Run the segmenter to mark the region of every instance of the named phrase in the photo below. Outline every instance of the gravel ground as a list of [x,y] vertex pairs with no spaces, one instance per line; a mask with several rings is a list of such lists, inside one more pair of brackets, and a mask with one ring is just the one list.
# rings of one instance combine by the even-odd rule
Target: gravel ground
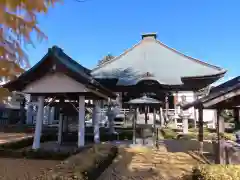
[[[44,160],[40,160],[22,159],[4,158],[0,158],[0,180],[26,180],[31,179],[36,176],[41,174],[41,172],[50,168],[52,168],[56,165],[60,163],[60,161]],[[31,134],[19,133],[4,133],[0,132],[0,144],[3,143],[11,141],[16,141],[16,140],[24,138],[28,136],[31,136]]]
[[120,148],[119,154],[110,167],[102,173],[98,180],[131,180],[175,180],[182,176],[183,174],[187,174],[191,172],[192,167],[200,163],[204,163],[200,157],[195,157],[195,158],[191,155],[187,153],[181,152],[171,153],[173,152],[168,152],[166,147],[160,146],[158,150],[143,147],[135,148],[137,147],[127,148]]
[[0,158],[0,180],[29,180],[36,176],[41,174],[42,171],[52,168],[56,165],[60,163],[60,161],[42,160],[19,159],[2,158]]

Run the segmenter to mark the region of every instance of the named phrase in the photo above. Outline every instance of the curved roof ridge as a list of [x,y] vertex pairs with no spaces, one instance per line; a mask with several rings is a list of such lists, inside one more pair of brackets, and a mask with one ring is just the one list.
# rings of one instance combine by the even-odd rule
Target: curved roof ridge
[[106,62],[105,62],[98,66],[92,69],[92,71],[94,71],[100,68],[101,68],[106,65],[115,61],[125,55],[129,52],[131,51],[141,44],[143,41],[142,40],[140,41],[134,45],[130,48],[126,50],[118,56],[117,56],[110,60]]
[[155,41],[156,42],[161,45],[170,50],[186,58],[202,65],[204,65],[208,67],[214,68],[220,71],[226,72],[227,71],[222,68],[208,63],[203,61],[196,58],[194,58],[190,56],[186,55],[183,53],[171,47],[170,47],[167,45],[161,42],[160,40],[154,39]]

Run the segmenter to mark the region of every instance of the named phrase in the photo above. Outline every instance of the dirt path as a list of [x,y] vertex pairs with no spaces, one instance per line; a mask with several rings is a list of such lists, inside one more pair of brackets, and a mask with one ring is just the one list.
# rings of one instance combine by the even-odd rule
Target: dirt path
[[189,173],[194,165],[200,164],[202,159],[197,159],[198,157],[193,154],[189,153],[174,153],[168,152],[164,146],[161,146],[159,150],[150,149],[142,147],[126,148],[121,147],[119,152],[119,156],[115,160],[113,164],[102,174],[98,180],[174,180],[178,179],[181,175]]
[[0,132],[0,144],[12,141],[16,141],[22,139],[33,136],[32,134],[18,133],[4,133]]
[[60,161],[42,160],[21,159],[20,159],[0,158],[0,178],[1,180],[5,179],[10,180],[22,180],[31,179],[41,174],[41,172],[47,169],[50,169],[54,167],[58,164],[60,163]]

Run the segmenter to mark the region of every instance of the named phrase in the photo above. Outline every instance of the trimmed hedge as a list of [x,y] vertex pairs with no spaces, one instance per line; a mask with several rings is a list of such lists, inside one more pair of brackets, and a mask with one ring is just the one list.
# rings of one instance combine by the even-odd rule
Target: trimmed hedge
[[[0,144],[0,149],[12,149],[14,150],[24,148],[32,145],[33,143],[34,138],[32,137],[27,137],[29,138],[20,139],[22,140],[11,141],[6,143]],[[52,141],[56,140],[57,138],[57,136],[56,135],[46,134],[47,135],[42,135],[41,138],[41,142]]]
[[177,133],[172,129],[168,128],[165,128],[161,129],[161,132],[165,140],[166,139],[175,139],[177,137]]
[[35,178],[35,180],[61,180],[59,179],[66,180],[84,180],[88,179],[89,180],[93,180],[97,179],[106,168],[111,164],[113,160],[116,156],[118,151],[117,147],[110,144],[99,144],[95,145],[91,148],[83,151],[69,158],[51,170],[50,171],[46,171],[41,175]]
[[240,178],[240,166],[238,165],[203,165],[193,168],[192,179],[193,180],[239,180]]
[[[111,134],[108,132],[100,132],[100,141],[104,142],[109,141],[118,140],[132,140],[133,134],[132,130],[124,130],[118,134]],[[76,142],[78,138],[77,132],[72,132],[74,133],[63,133],[63,141],[66,142]],[[94,137],[93,133],[89,133],[85,135],[85,141],[88,142],[94,142]]]
[[38,150],[27,149],[19,150],[4,149],[0,149],[0,157],[11,158],[18,158],[35,159],[43,159],[50,160],[48,159],[55,160],[63,160],[70,156],[71,155],[75,153],[75,154],[78,152],[68,152],[52,151],[48,151],[40,149]]
[[[50,151],[41,149],[37,150],[33,150],[30,148],[25,148],[31,146],[33,143],[33,137],[30,137],[19,140],[5,143],[0,145],[0,157],[15,158],[19,158],[38,159],[44,159],[59,160],[63,160],[70,156],[79,152],[82,151],[82,148],[78,149],[76,149],[73,151],[66,152],[56,151]],[[41,140],[41,142],[52,141],[56,140],[56,136],[54,135],[42,135]]]
[[[162,134],[165,139],[180,139],[187,140],[198,139],[198,132],[191,129],[189,129],[189,133],[187,134],[180,133],[179,130],[175,129],[168,128],[164,128],[160,130]],[[209,132],[208,130],[204,129],[204,140],[213,140],[217,138],[217,137],[216,133]],[[227,140],[231,140],[235,141],[235,139],[234,135],[227,133],[225,133],[221,135]]]

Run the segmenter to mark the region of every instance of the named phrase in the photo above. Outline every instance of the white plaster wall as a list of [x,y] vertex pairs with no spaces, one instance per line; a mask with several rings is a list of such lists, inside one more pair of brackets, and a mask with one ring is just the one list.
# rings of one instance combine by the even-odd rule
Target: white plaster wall
[[83,84],[79,83],[73,79],[61,73],[55,73],[53,74],[49,74],[30,84],[22,91],[25,93],[54,93],[73,92],[88,92],[88,90]]
[[[214,121],[215,117],[215,111],[210,109],[204,109],[203,112],[203,118],[204,122],[210,122]],[[178,102],[180,102],[183,95],[186,96],[187,103],[188,101],[189,103],[194,101],[194,93],[190,91],[190,92],[185,91],[183,92],[178,92],[177,97]],[[191,114],[191,118],[194,118],[194,109],[193,107],[189,109],[189,111]],[[198,119],[198,111],[196,111],[197,121]],[[180,109],[178,109],[178,112],[180,112]]]

